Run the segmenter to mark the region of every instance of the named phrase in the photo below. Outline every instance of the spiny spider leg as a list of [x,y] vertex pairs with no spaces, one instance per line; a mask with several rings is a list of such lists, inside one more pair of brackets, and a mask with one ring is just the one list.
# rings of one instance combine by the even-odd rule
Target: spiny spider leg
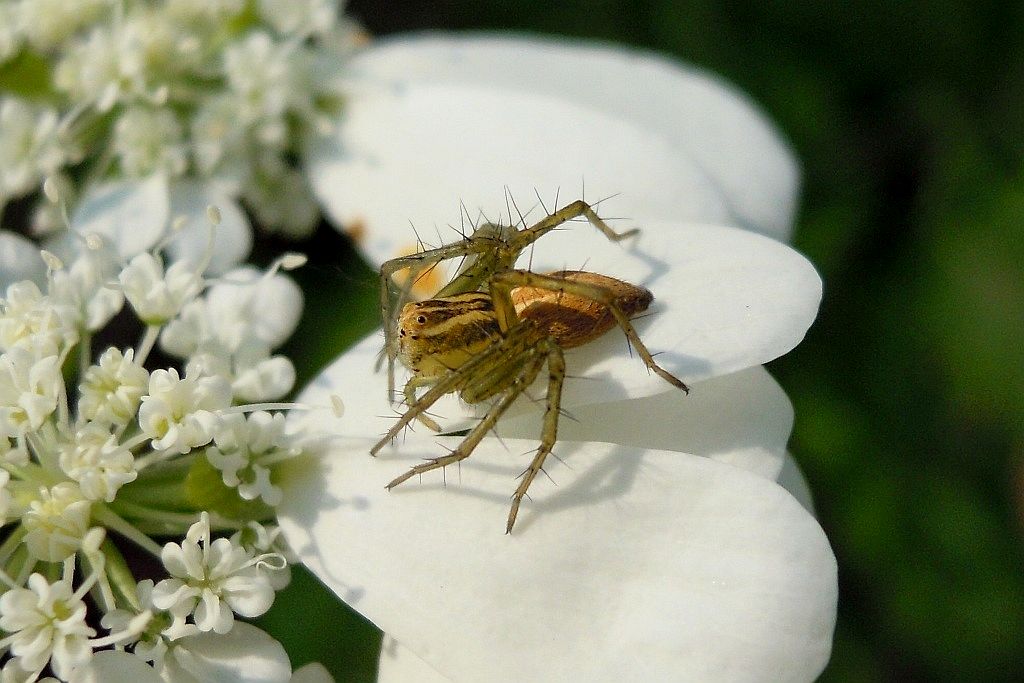
[[483,418],[465,437],[456,449],[447,455],[434,458],[413,467],[387,484],[385,488],[390,489],[404,482],[414,476],[458,462],[467,458],[486,435],[495,425],[502,415],[534,380],[545,362],[545,356],[543,350],[539,348],[529,350],[528,360],[515,381],[501,393],[501,397],[487,412]]
[[605,306],[614,317],[620,327],[647,367],[670,384],[689,394],[689,389],[686,384],[658,365],[615,300],[614,295],[605,288],[559,277],[515,270],[496,274],[491,278],[490,286],[496,314],[500,321],[504,316],[515,315],[515,310],[509,311],[512,289],[525,286],[542,288],[555,292],[572,294],[592,300]]
[[[407,406],[411,408],[417,403],[416,389],[425,386],[433,386],[438,379],[431,377],[412,376],[406,383],[404,387],[403,392]],[[434,432],[441,432],[441,426],[424,412],[416,416],[418,420]]]
[[516,244],[520,252],[542,236],[566,222],[581,216],[586,217],[588,221],[611,241],[617,242],[639,233],[639,229],[635,228],[620,233],[611,228],[604,220],[599,217],[589,204],[582,200],[577,200],[547,216],[536,224],[527,229],[519,231],[515,236]]
[[[507,365],[507,359],[517,359],[530,349],[532,339],[526,334],[508,334],[504,339],[477,354],[461,365],[435,381],[429,390],[417,399],[370,451],[370,455],[375,455],[406,426],[426,411],[444,395],[462,389],[473,382],[477,370],[483,369],[486,378],[488,368]],[[493,390],[489,395],[494,395]]]
[[546,409],[544,414],[540,445],[528,468],[521,475],[522,479],[512,497],[512,502],[507,521],[506,534],[510,533],[515,523],[521,502],[537,474],[541,471],[546,457],[551,453],[557,438],[558,421],[561,412],[560,405],[562,389],[566,373],[563,350],[549,337],[542,345],[546,351],[549,377],[546,399]]

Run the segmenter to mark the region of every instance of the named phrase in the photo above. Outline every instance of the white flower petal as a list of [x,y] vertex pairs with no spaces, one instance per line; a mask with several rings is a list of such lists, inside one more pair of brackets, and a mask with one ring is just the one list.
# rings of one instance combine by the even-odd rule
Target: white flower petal
[[[581,225],[546,236],[543,251],[539,246],[534,257],[535,270],[580,266],[647,286],[656,296],[650,312],[634,323],[639,335],[661,365],[694,386],[690,397],[678,399],[682,409],[703,390],[698,382],[765,363],[791,350],[801,340],[815,316],[821,295],[821,280],[807,259],[783,244],[746,231],[711,226],[661,224],[649,225],[632,248],[609,243],[599,235],[588,235],[589,226]],[[568,375],[561,404],[572,412],[576,406],[656,395],[674,390],[658,376],[648,373],[639,358],[629,356],[623,334],[614,328],[601,338],[566,353]],[[358,425],[360,435],[384,434],[393,422],[397,408],[387,403],[385,375],[373,372],[383,339],[376,332],[342,355],[314,382],[305,398],[309,403],[329,405],[328,394],[359,395],[361,400],[347,402],[346,423]],[[450,424],[473,414],[454,397],[445,397],[431,411]],[[508,414],[535,410],[525,399]],[[537,384],[533,394],[543,396],[543,384]],[[399,371],[397,383],[400,389],[406,375]]]
[[557,486],[538,479],[512,536],[502,534],[510,491],[534,442],[485,440],[459,470],[450,469],[446,487],[439,472],[388,493],[382,485],[407,467],[458,443],[455,439],[409,438],[400,453],[374,459],[363,455],[372,441],[335,437],[320,458],[292,472],[279,518],[290,543],[310,569],[375,623],[452,680],[611,680],[813,680],[828,659],[835,616],[836,564],[826,538],[813,518],[781,488],[759,476],[705,458],[605,444],[560,443],[560,454],[568,466],[549,465]]
[[0,297],[9,285],[20,280],[31,280],[41,285],[45,280],[46,274],[45,265],[40,256],[39,247],[29,240],[15,233],[0,230]]
[[377,683],[404,683],[412,681],[419,683],[448,683],[450,680],[432,668],[418,656],[389,635],[385,634],[381,650],[378,667]]
[[335,138],[323,139],[311,149],[306,165],[316,195],[332,219],[349,229],[362,224],[367,238],[359,243],[375,264],[404,252],[417,245],[410,221],[428,242],[436,242],[437,226],[444,242],[453,240],[461,223],[460,200],[475,222],[481,213],[493,222],[510,222],[504,187],[522,210],[536,220],[542,215],[535,193],[551,206],[559,189],[562,203],[578,198],[584,188],[590,201],[618,195],[602,207],[617,216],[671,218],[681,221],[729,222],[731,216],[715,183],[694,163],[678,152],[661,136],[597,110],[549,96],[481,86],[409,84],[397,90],[372,89],[352,94]]
[[[754,472],[774,481],[783,468],[787,442],[793,426],[793,409],[783,390],[767,371],[759,366],[705,381],[695,386],[689,396],[672,390],[655,396],[575,407],[570,411],[571,419],[559,420],[559,441],[602,441],[643,448],[670,450],[704,456]],[[529,412],[503,421],[498,430],[501,437],[539,439],[543,412],[543,403],[538,403]]]
[[94,233],[106,237],[112,241],[121,257],[127,259],[152,247],[164,233],[168,223],[169,209],[168,181],[164,176],[157,174],[145,180],[111,182],[90,188],[74,212],[71,223],[73,228],[83,235]]
[[[349,78],[397,85],[436,83],[482,84],[563,98],[624,119],[663,136],[680,152],[695,160],[722,188],[737,221],[745,227],[784,239],[790,234],[797,201],[800,172],[791,151],[772,124],[749,98],[712,74],[652,53],[608,45],[571,43],[566,40],[479,34],[461,35],[424,34],[380,41],[356,55],[345,70]],[[479,156],[477,166],[497,163],[494,157]],[[493,111],[502,109],[503,101],[489,102]],[[676,216],[642,214],[665,219]]]
[[75,669],[70,679],[70,683],[164,683],[158,673],[138,656],[121,651],[103,651],[95,654],[88,665]]
[[248,219],[236,201],[229,195],[209,185],[194,181],[177,181],[170,186],[170,220],[175,221],[184,216],[186,221],[180,232],[168,246],[167,250],[172,261],[183,260],[198,266],[206,257],[211,248],[209,243],[211,226],[207,211],[208,207],[213,206],[219,210],[221,221],[214,229],[211,260],[205,274],[220,275],[244,260],[252,248],[252,229]]
[[301,288],[287,275],[277,274],[267,279],[263,273],[250,266],[243,266],[227,273],[223,279],[208,290],[207,298],[210,315],[213,322],[224,321],[234,322],[241,316],[248,326],[246,337],[253,336],[271,348],[276,348],[291,336],[301,317],[304,299]]
[[291,677],[291,683],[334,683],[334,679],[322,664],[315,662],[304,665],[296,670]]
[[217,681],[221,683],[288,683],[291,676],[291,667],[286,653],[280,643],[260,629],[245,622],[236,621],[230,632],[225,634],[203,633],[183,638],[172,647],[166,660],[165,679],[170,683],[191,683],[195,681]]
[[777,477],[778,484],[784,488],[811,514],[815,516],[815,510],[812,491],[804,474],[792,455],[787,453],[782,468]]

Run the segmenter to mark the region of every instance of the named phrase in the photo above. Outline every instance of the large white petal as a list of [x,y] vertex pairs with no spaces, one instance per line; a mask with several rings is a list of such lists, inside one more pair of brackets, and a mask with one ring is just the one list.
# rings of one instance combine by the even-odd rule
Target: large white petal
[[98,652],[94,655],[89,664],[75,669],[70,678],[70,683],[164,683],[159,674],[148,664],[139,657],[126,652],[109,650]]
[[150,249],[165,233],[168,226],[169,210],[169,192],[167,178],[157,173],[147,179],[110,182],[90,188],[74,211],[71,222],[73,228],[83,235],[94,233],[106,237],[115,245],[120,256],[126,260],[139,253]]
[[[195,181],[177,181],[170,186],[170,220],[175,221],[182,217],[185,221],[179,232],[169,244],[167,249],[172,261],[183,260],[197,266],[209,256],[210,260],[206,272],[210,275],[222,274],[244,260],[252,248],[252,228],[246,215],[233,197],[211,185]],[[219,210],[221,220],[217,227],[211,226],[207,211],[211,205]],[[210,232],[213,227],[212,245],[210,241]]]
[[[534,256],[536,270],[583,267],[647,286],[656,296],[650,313],[634,322],[639,335],[661,365],[694,386],[690,398],[697,401],[702,388],[697,382],[766,363],[798,345],[816,314],[821,295],[821,279],[807,260],[789,247],[759,235],[737,229],[685,224],[662,224],[643,234],[630,246],[609,243],[585,224],[544,237]],[[562,404],[571,411],[576,406],[663,394],[674,390],[658,376],[648,373],[639,358],[630,357],[623,334],[613,329],[601,338],[566,353],[568,373]],[[386,400],[385,377],[372,371],[382,344],[380,334],[370,336],[335,361],[312,385],[311,401],[327,405],[328,392],[360,397],[358,402],[348,401],[348,418],[361,426],[360,434],[384,433],[396,413]],[[431,411],[449,420],[465,417],[466,412],[453,397],[441,402]],[[689,398],[668,399],[684,409]],[[399,388],[406,375],[398,372]],[[540,383],[533,392],[544,391]]]
[[170,683],[189,683],[211,681],[222,683],[288,683],[292,674],[289,659],[281,644],[259,628],[247,623],[236,620],[231,630],[225,634],[210,632],[181,638],[169,652],[165,660],[164,679]]
[[333,678],[328,671],[322,664],[313,662],[305,665],[296,670],[293,674],[290,683],[335,683]]
[[502,534],[510,492],[534,442],[485,440],[459,469],[449,468],[447,487],[437,475],[387,493],[382,484],[411,465],[455,445],[456,439],[410,438],[400,452],[373,459],[364,454],[371,440],[336,437],[324,441],[320,458],[293,463],[280,518],[291,545],[318,576],[357,609],[447,677],[457,681],[656,680],[813,680],[827,661],[835,615],[837,565],[818,523],[786,492],[765,478],[701,457],[608,444],[561,443],[560,455],[568,466],[551,464],[549,471],[556,482],[536,481],[512,536]]
[[[355,56],[345,69],[349,79],[400,86],[430,83],[477,84],[560,97],[618,117],[663,136],[680,153],[695,161],[722,189],[738,224],[785,240],[791,232],[798,194],[799,170],[790,148],[767,118],[748,97],[714,75],[650,52],[603,44],[580,44],[561,39],[482,34],[450,35],[436,33],[395,37],[377,42]],[[480,155],[477,165],[494,164],[495,159]],[[671,219],[678,216],[647,213],[643,216]]]
[[[602,441],[643,448],[670,450],[700,455],[743,468],[774,481],[783,469],[787,444],[793,423],[793,409],[783,390],[767,371],[758,366],[743,371],[705,381],[697,385],[689,396],[675,390],[653,396],[574,407],[559,423],[558,441]],[[501,422],[498,432],[502,437],[540,439],[543,402],[532,405],[534,409]]]
[[782,468],[777,477],[778,484],[786,489],[811,515],[815,514],[815,510],[812,491],[806,478],[798,464],[791,454],[787,453]]
[[45,280],[46,269],[40,254],[39,247],[29,240],[15,233],[7,231],[0,231],[0,297],[9,285],[20,280],[31,280],[41,285]]
[[385,634],[381,650],[378,666],[377,683],[445,683],[451,680],[436,671],[414,653],[392,637]]
[[[332,219],[351,230],[359,224],[366,236],[359,242],[372,262],[379,263],[415,246],[414,226],[427,241],[452,241],[458,233],[446,226],[461,227],[460,200],[471,214],[466,223],[476,222],[481,214],[493,222],[510,222],[504,187],[524,212],[538,205],[538,192],[551,209],[560,187],[562,202],[579,198],[585,184],[586,198],[593,201],[616,194],[614,201],[601,205],[602,213],[633,218],[653,217],[728,223],[731,216],[715,183],[693,162],[673,148],[664,137],[606,113],[545,95],[474,85],[407,85],[397,89],[367,88],[353,91],[334,137],[321,139],[308,153],[307,171],[318,198]],[[528,215],[535,220],[543,215],[539,207]]]

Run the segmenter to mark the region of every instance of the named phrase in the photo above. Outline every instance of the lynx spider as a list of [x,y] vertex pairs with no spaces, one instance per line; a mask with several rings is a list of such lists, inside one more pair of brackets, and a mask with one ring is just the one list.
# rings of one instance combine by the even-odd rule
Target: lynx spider
[[[441,428],[425,412],[446,393],[458,392],[463,400],[472,404],[495,398],[495,402],[452,452],[412,467],[386,485],[389,490],[414,476],[458,462],[468,457],[519,395],[534,382],[545,362],[548,368],[548,384],[540,445],[514,493],[505,531],[512,531],[522,500],[556,442],[565,364],[563,350],[588,343],[618,324],[647,367],[675,387],[688,392],[688,386],[657,364],[628,319],[647,309],[653,297],[647,289],[602,275],[583,271],[561,271],[545,274],[515,269],[515,263],[525,249],[561,224],[582,216],[610,240],[619,241],[639,232],[635,229],[619,233],[610,228],[585,201],[577,200],[549,214],[529,228],[483,223],[462,240],[385,262],[380,269],[380,304],[384,324],[389,396],[394,396],[394,360],[399,357],[413,374],[402,389],[408,409],[370,451],[375,455],[415,419],[437,432]],[[466,259],[455,276],[428,301],[408,302],[413,282],[440,262],[459,257]],[[394,274],[408,269],[408,275],[393,304]],[[417,398],[417,389],[428,389]]]

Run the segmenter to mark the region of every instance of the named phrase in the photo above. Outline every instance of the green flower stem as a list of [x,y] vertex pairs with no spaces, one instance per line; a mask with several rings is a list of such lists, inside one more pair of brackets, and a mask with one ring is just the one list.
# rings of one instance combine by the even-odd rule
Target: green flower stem
[[151,505],[144,505],[120,499],[110,504],[111,508],[116,510],[126,518],[130,519],[164,523],[171,528],[176,528],[182,525],[186,528],[198,521],[198,511],[192,512],[180,512],[155,508]]
[[100,522],[110,530],[118,533],[158,558],[161,554],[162,547],[115,512],[107,504],[100,504],[94,507],[93,515],[94,519]]
[[23,539],[28,532],[23,525],[19,524],[16,528],[14,528],[0,546],[0,566],[7,567],[9,561],[16,551],[21,545]]
[[108,537],[102,544],[100,549],[105,558],[105,565],[104,569],[111,586],[121,600],[126,603],[135,611],[141,611],[141,606],[136,589],[137,583],[122,554],[113,542]]
[[194,507],[187,501],[181,480],[163,483],[145,482],[144,485],[125,487],[119,490],[117,500],[141,505],[151,509],[155,508],[176,512],[186,512],[193,511]]
[[81,336],[78,347],[79,378],[84,377],[87,370],[92,365],[91,348],[91,335],[88,330],[82,329]]
[[139,344],[135,358],[135,362],[140,365],[144,365],[145,361],[152,349],[158,337],[162,325],[156,324],[148,324],[142,339]]

